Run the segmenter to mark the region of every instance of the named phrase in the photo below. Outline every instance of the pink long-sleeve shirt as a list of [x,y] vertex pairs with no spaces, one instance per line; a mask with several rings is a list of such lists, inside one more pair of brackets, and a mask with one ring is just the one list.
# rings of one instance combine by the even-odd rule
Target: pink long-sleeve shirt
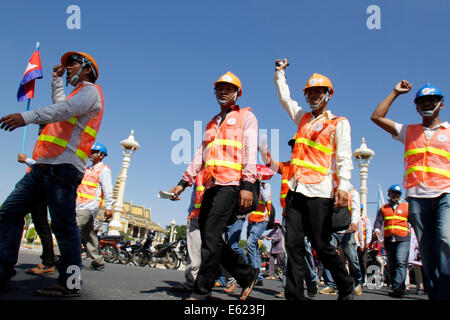
[[[257,169],[256,165],[257,161],[257,150],[258,128],[258,121],[254,114],[249,110],[245,115],[243,121],[243,148],[242,150],[243,154],[242,175],[241,180],[244,182],[255,183],[257,176]],[[201,145],[197,150],[193,159],[182,177],[188,184],[190,186],[195,183],[195,179],[205,165],[206,153],[206,143],[204,139]],[[205,188],[208,189],[216,185],[227,186],[235,186],[240,184],[240,181],[221,182],[214,179],[211,179],[205,183]],[[218,127],[222,122],[227,120],[227,118],[230,113],[228,113],[223,120],[218,113],[214,118]]]

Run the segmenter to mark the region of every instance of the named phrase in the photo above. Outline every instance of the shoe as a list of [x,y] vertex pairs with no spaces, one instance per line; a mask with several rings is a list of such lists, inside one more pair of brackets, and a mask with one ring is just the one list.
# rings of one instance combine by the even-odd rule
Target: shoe
[[337,294],[335,289],[331,287],[328,287],[328,286],[318,292],[321,294],[330,295],[335,295]]
[[263,281],[264,280],[260,279],[258,280],[257,280],[255,285],[258,286],[263,286]]
[[246,300],[250,294],[254,287],[257,281],[259,273],[259,269],[257,268],[254,269],[255,273],[250,283],[242,292],[240,298],[240,300]]
[[318,288],[318,286],[315,286],[311,288],[307,288],[307,291],[308,297],[313,297],[317,295],[319,291]]
[[388,293],[389,296],[396,298],[403,298],[404,294],[404,292],[400,290],[393,290],[393,291]]
[[277,280],[278,278],[274,276],[270,276],[265,279],[269,280]]
[[34,294],[39,296],[52,297],[58,298],[59,297],[79,297],[81,296],[80,291],[79,289],[70,290],[61,286],[62,285],[56,284],[54,285],[44,289],[34,290]]
[[283,299],[285,299],[285,295],[284,291],[282,292],[281,292],[277,294],[275,294],[275,297]]
[[87,267],[82,268],[86,270],[97,271],[103,271],[105,270],[105,266],[104,265],[94,266],[95,265],[91,265]]
[[339,295],[337,299],[338,301],[349,300],[354,300],[354,289],[349,295],[343,296]]
[[226,287],[224,290],[225,293],[230,293],[234,292],[237,286],[237,284],[238,283],[234,282],[233,283]]
[[34,275],[45,274],[52,274],[55,272],[56,268],[55,266],[46,266],[42,264],[40,264],[36,266],[37,267],[26,269],[25,271],[26,273]]
[[354,291],[355,295],[360,296],[362,295],[362,286],[360,283],[359,285],[355,287]]

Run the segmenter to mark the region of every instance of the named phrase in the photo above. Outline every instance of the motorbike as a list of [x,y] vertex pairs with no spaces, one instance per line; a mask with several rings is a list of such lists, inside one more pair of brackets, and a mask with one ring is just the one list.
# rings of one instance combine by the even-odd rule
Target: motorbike
[[178,261],[177,265],[175,268],[175,270],[179,268],[180,267],[182,263],[186,263],[187,259],[187,245],[186,240],[182,239],[180,240],[179,240],[174,250],[175,254],[177,255]]
[[122,240],[122,236],[110,236],[103,234],[99,237],[99,242],[100,252],[103,256],[104,260],[109,263],[114,263],[118,258],[119,254],[119,250],[117,244]]
[[119,248],[118,262],[121,264],[127,265],[131,260],[131,254],[132,250],[130,241],[124,242],[122,241],[117,244],[118,250]]
[[132,259],[133,263],[139,266],[144,266],[148,264],[150,267],[155,268],[158,263],[164,264],[167,269],[175,269],[178,263],[178,258],[174,250],[174,248],[178,242],[161,244],[154,247],[151,245],[155,236],[154,232],[149,232],[146,240],[144,244],[132,254]]

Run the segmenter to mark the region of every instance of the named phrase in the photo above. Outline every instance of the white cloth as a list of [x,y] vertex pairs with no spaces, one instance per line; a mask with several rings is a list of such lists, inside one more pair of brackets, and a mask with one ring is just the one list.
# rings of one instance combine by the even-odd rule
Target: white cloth
[[[332,143],[336,146],[336,150],[333,156],[338,178],[340,182],[338,189],[349,193],[353,187],[350,182],[351,176],[351,172],[353,168],[351,144],[350,127],[348,120],[343,120],[338,122],[335,131],[335,135],[331,135]],[[327,175],[323,181],[317,184],[299,184],[294,175],[288,183],[291,190],[301,193],[309,197],[314,197],[333,198],[334,194],[333,187],[333,178],[334,168],[330,167],[328,171]],[[291,118],[297,126],[304,114],[308,112],[302,109],[295,100],[291,99],[289,88],[286,82],[285,74],[283,70],[278,70],[275,74],[275,86],[277,90],[280,102]],[[323,117],[330,119],[334,117],[332,113],[328,110],[323,114],[316,118],[312,115],[311,122],[317,121]]]
[[34,165],[36,162],[37,161],[31,158],[27,158],[25,161],[25,164],[30,167]]
[[[80,140],[81,135],[87,122],[94,117],[101,111],[102,103],[99,91],[92,85],[88,85],[82,88],[77,94],[66,100],[65,97],[63,81],[61,77],[54,77],[52,81],[52,92],[53,104],[45,107],[21,113],[26,124],[34,123],[37,124],[47,124],[67,120],[75,116],[79,116],[69,142],[63,153],[56,157],[52,158],[47,158],[39,157],[37,164],[48,164],[52,165],[68,163],[74,165],[82,174],[85,170],[85,162],[75,154]],[[74,89],[85,83],[80,81]]]
[[[444,193],[450,193],[450,188],[440,190],[431,188],[427,186],[422,183],[420,183],[410,188],[406,189],[406,193],[405,198],[411,197],[424,198],[434,198],[439,196]],[[408,125],[404,125],[399,123],[395,123],[395,127],[397,134],[396,136],[392,135],[393,139],[398,141],[405,145],[406,141],[406,134]],[[430,140],[434,133],[441,127],[448,128],[449,124],[448,122],[444,122],[432,128],[423,127],[427,140]]]
[[[102,191],[103,191],[103,198],[105,202],[105,206],[106,210],[111,210],[114,202],[113,196],[113,190],[111,176],[111,170],[105,166],[101,172],[99,178],[99,183],[96,192],[95,199],[89,202],[83,203],[77,202],[76,206],[76,210],[89,210],[93,215],[95,217],[98,211],[100,206],[99,201]],[[91,168],[94,168],[103,164],[103,162],[100,162]]]

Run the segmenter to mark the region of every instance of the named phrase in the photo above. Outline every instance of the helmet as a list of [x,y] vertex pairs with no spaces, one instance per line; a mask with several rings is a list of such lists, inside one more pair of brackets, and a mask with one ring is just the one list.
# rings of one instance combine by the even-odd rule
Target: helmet
[[443,102],[444,98],[442,91],[438,88],[429,83],[427,83],[427,84],[420,88],[416,94],[416,96],[414,100],[415,103],[417,103],[417,99],[424,96],[430,96],[434,95],[442,97],[441,98]]
[[398,192],[402,193],[402,189],[401,189],[400,185],[396,184],[391,186],[390,186],[388,190],[390,192]]
[[84,66],[88,65],[92,67],[94,75],[95,80],[99,79],[98,78],[98,66],[94,58],[90,55],[86,53],[82,52],[75,52],[71,51],[66,53],[61,57],[61,63],[64,68],[67,69],[67,61],[69,57],[74,56],[75,60],[78,61],[83,64],[84,62]]
[[326,87],[330,89],[330,96],[334,95],[334,90],[331,82],[329,78],[323,75],[316,73],[314,73],[309,79],[306,84],[305,88],[302,90],[305,94],[306,93],[306,89],[312,87]]
[[239,88],[239,92],[237,96],[238,97],[240,97],[242,94],[242,87],[240,79],[235,75],[229,71],[228,72],[222,75],[214,84],[214,88],[215,88],[217,84],[222,82],[225,83],[229,83],[234,85]]
[[106,157],[108,153],[107,150],[107,149],[103,144],[95,142],[91,149],[91,151],[100,151],[104,153],[105,155]]

